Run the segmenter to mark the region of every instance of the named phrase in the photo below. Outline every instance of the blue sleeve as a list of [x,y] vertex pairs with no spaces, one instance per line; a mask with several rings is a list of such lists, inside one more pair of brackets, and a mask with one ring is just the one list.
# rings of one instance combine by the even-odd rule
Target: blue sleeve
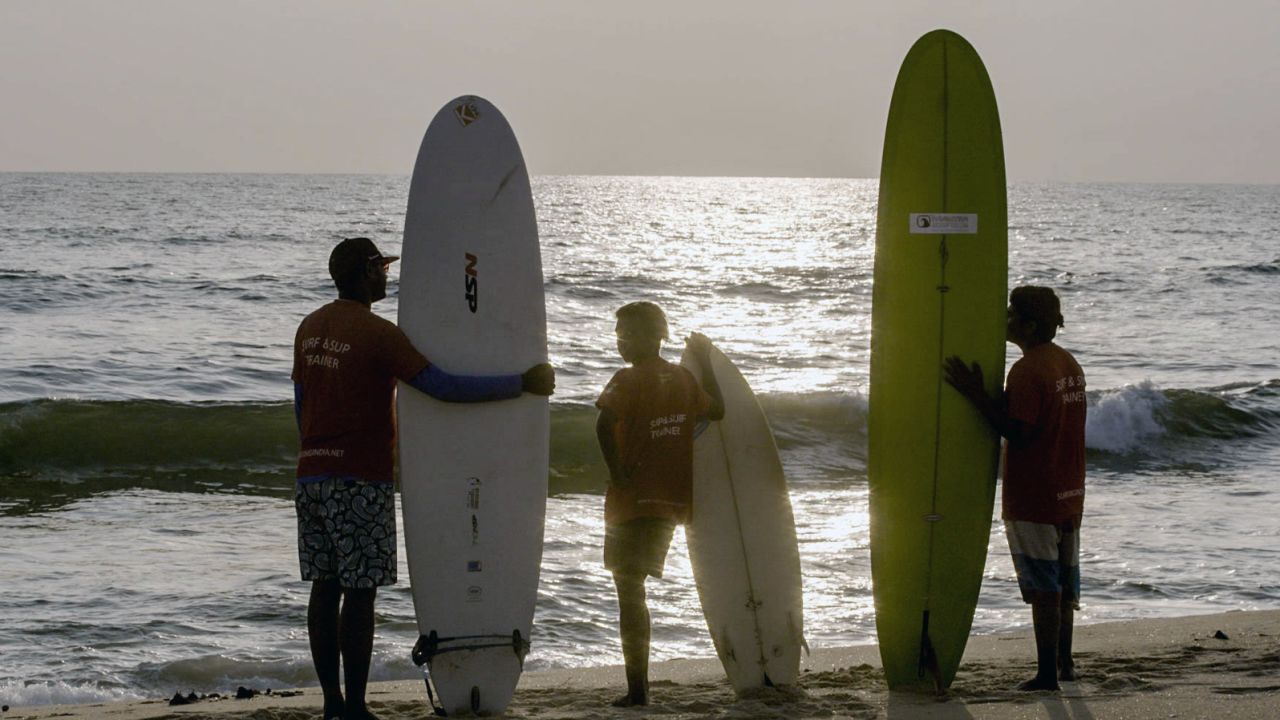
[[452,375],[432,364],[430,364],[409,382],[412,386],[432,397],[446,402],[469,403],[515,398],[522,394],[522,375],[478,376]]
[[295,419],[299,430],[301,433],[301,423],[302,401],[303,398],[302,387],[300,383],[294,383],[294,401]]

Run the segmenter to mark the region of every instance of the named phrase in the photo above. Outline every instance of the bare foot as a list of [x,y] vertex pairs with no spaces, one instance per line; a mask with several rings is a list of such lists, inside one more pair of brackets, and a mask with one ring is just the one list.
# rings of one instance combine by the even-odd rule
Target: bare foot
[[1060,691],[1060,686],[1055,678],[1043,679],[1038,676],[1019,685],[1017,689],[1024,692],[1051,691]]
[[1073,665],[1061,665],[1059,673],[1059,680],[1061,681],[1072,682],[1077,680],[1077,675]]
[[611,706],[618,707],[626,707],[645,706],[648,704],[647,697],[635,697],[631,694],[627,694],[614,701]]
[[322,717],[326,720],[343,720],[345,713],[345,704],[339,701],[335,703],[327,702],[324,705]]

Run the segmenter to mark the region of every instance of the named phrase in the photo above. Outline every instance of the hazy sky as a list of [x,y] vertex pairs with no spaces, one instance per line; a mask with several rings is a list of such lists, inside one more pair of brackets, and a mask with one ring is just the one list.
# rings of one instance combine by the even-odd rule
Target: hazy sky
[[453,96],[475,92],[493,101],[512,122],[533,174],[645,174],[876,177],[888,104],[899,64],[912,43],[926,31],[945,26],[966,36],[986,61],[1000,105],[1011,180],[1280,182],[1280,1],[1016,0],[924,2],[913,0],[676,0],[531,0],[355,2],[324,0],[0,0],[0,171],[52,170],[337,172],[410,173],[421,136],[434,112]]

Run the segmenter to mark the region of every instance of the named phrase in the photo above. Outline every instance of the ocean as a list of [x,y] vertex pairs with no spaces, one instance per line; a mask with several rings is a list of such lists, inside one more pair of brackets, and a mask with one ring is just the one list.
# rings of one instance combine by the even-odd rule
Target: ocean
[[[400,248],[407,176],[0,174],[0,701],[16,706],[314,685],[304,621],[308,586],[298,580],[292,492],[296,434],[290,401],[290,345],[299,319],[334,296],[325,265],[330,247],[343,236],[368,235],[387,253]],[[667,308],[675,338],[703,331],[736,362],[762,398],[789,476],[804,569],[806,637],[813,648],[875,641],[869,566],[865,428],[876,188],[875,180],[557,176],[532,179],[543,247],[551,358],[559,373],[552,409],[551,483],[542,578],[528,670],[621,663],[612,581],[600,563],[605,471],[595,443],[593,400],[621,362],[615,351],[612,311],[627,301],[649,298]],[[1279,186],[1015,184],[1010,187],[1010,285],[1043,283],[1060,291],[1066,322],[1058,341],[1077,356],[1089,377],[1088,496],[1083,533],[1083,607],[1077,623],[1280,606],[1280,332]],[[682,533],[676,535],[665,580],[650,582],[655,659],[714,655],[694,589]],[[417,636],[402,548],[400,584],[379,593],[373,680],[418,677],[409,655]],[[1030,626],[997,520],[973,632],[983,634]],[[374,310],[395,320],[395,269],[389,295]]]

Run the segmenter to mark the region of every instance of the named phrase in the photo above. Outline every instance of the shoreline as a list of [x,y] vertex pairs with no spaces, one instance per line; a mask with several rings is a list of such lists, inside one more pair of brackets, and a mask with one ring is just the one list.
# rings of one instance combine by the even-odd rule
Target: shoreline
[[[1034,641],[1029,631],[971,637],[959,673],[947,696],[887,692],[882,679],[876,645],[820,648],[803,659],[799,690],[783,693],[771,690],[735,697],[716,658],[670,660],[651,665],[651,705],[645,709],[616,709],[608,703],[624,691],[623,671],[617,666],[534,671],[524,674],[506,717],[534,720],[632,719],[651,714],[677,720],[700,718],[796,718],[992,718],[996,720],[1099,718],[1273,718],[1280,707],[1280,610],[1258,610],[1169,618],[1131,620],[1076,626],[1074,646],[1080,681],[1063,684],[1062,693],[1020,693],[1013,688],[1034,673]],[[319,717],[322,700],[317,686],[239,700],[223,698],[170,707],[167,698],[77,705],[10,707],[0,720],[22,720],[110,718],[117,720],[299,720]],[[406,720],[432,716],[421,680],[372,682],[368,694],[369,707],[384,720]]]

